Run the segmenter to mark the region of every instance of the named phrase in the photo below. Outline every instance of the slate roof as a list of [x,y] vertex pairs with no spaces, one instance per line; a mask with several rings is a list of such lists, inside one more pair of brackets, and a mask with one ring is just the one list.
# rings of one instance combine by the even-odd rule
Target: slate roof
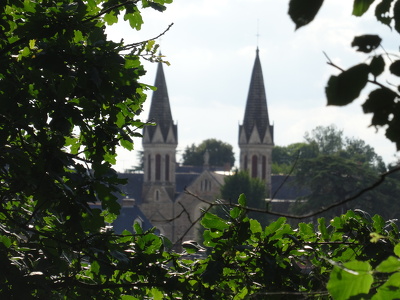
[[292,176],[288,177],[285,175],[271,175],[271,196],[273,199],[286,200],[294,200],[302,196],[306,195],[306,190],[300,188],[294,185],[295,177]]
[[120,213],[116,220],[113,223],[113,228],[115,232],[119,234],[126,230],[133,232],[133,224],[136,219],[140,219],[141,223],[141,226],[143,230],[148,230],[154,227],[151,223],[145,216],[139,208],[139,207],[135,205],[133,206],[129,207],[122,206]]
[[136,204],[140,205],[142,202],[142,189],[144,178],[144,174],[142,173],[122,173],[118,175],[122,178],[126,178],[129,182],[127,184],[120,187],[121,191],[125,194],[124,198],[125,197],[136,200]]
[[[294,177],[292,176],[288,178],[286,175],[272,175],[271,180],[271,187],[272,191],[271,195],[275,195],[272,199],[287,200],[293,200],[301,196],[306,195],[306,191],[299,188],[294,185]],[[121,189],[127,198],[136,199],[136,204],[141,205],[142,188],[144,177],[143,173],[121,173],[120,177],[128,179],[128,184],[121,187]],[[179,194],[184,191],[185,187],[190,185],[201,173],[204,169],[200,168],[194,168],[186,167],[188,168],[177,169],[176,178],[176,193]]]

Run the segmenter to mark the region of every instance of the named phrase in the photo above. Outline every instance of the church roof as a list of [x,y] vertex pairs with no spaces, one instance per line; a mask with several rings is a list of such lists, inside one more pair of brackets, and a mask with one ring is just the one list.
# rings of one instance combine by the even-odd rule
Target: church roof
[[160,61],[158,64],[155,82],[154,86],[158,89],[153,92],[150,108],[149,116],[148,120],[156,123],[156,126],[146,126],[145,129],[146,134],[148,134],[151,141],[156,130],[156,127],[160,127],[162,135],[165,141],[166,141],[170,127],[172,126],[173,132],[176,141],[177,139],[177,127],[178,126],[174,125],[171,111],[168,93],[164,72],[162,63]]
[[246,106],[244,119],[242,127],[244,128],[247,139],[249,139],[254,127],[256,127],[258,130],[260,138],[264,137],[267,129],[271,130],[271,138],[272,136],[272,126],[270,126],[269,121],[267,102],[262,70],[259,55],[259,51],[257,47],[256,53],[256,57],[253,68],[252,73]]

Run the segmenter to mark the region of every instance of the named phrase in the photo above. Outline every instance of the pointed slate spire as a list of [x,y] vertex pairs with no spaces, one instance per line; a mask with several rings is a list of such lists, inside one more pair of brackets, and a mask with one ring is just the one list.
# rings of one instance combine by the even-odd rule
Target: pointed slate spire
[[249,139],[255,125],[257,127],[259,135],[261,138],[265,136],[267,129],[271,131],[271,138],[273,133],[272,130],[272,126],[270,126],[269,121],[267,101],[261,65],[259,57],[259,50],[257,46],[256,53],[256,57],[255,62],[253,68],[248,96],[246,104],[244,120],[242,126],[245,130],[246,138]]
[[158,89],[153,92],[150,109],[149,116],[149,121],[155,122],[157,126],[147,126],[145,131],[149,136],[151,141],[158,126],[161,130],[164,141],[166,141],[169,130],[172,127],[175,139],[177,138],[176,125],[174,125],[171,111],[168,93],[163,67],[161,61],[158,64],[155,82],[154,86]]

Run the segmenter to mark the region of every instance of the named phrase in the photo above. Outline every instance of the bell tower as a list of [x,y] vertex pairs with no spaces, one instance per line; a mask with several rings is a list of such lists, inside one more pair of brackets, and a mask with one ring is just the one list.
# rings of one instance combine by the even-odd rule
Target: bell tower
[[145,126],[143,133],[142,143],[144,152],[144,170],[143,203],[155,202],[157,203],[173,201],[175,196],[175,168],[176,163],[175,158],[177,143],[177,126],[173,122],[168,94],[166,82],[162,62],[158,63],[155,84],[157,90],[153,92],[149,115],[149,121],[154,122],[156,126]]
[[264,181],[270,191],[271,177],[272,149],[274,145],[273,136],[273,127],[269,122],[267,101],[261,65],[259,57],[259,50],[257,47],[256,56],[253,68],[248,95],[247,99],[243,124],[239,126],[240,169],[248,171],[250,176],[254,178],[259,178]]

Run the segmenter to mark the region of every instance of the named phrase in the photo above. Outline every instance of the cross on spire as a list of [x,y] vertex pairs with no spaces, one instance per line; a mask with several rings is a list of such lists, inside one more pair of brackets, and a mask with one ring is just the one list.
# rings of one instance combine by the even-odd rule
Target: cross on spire
[[258,50],[259,42],[259,36],[260,38],[259,29],[259,19],[257,19],[257,35],[256,33],[257,41],[257,48]]

